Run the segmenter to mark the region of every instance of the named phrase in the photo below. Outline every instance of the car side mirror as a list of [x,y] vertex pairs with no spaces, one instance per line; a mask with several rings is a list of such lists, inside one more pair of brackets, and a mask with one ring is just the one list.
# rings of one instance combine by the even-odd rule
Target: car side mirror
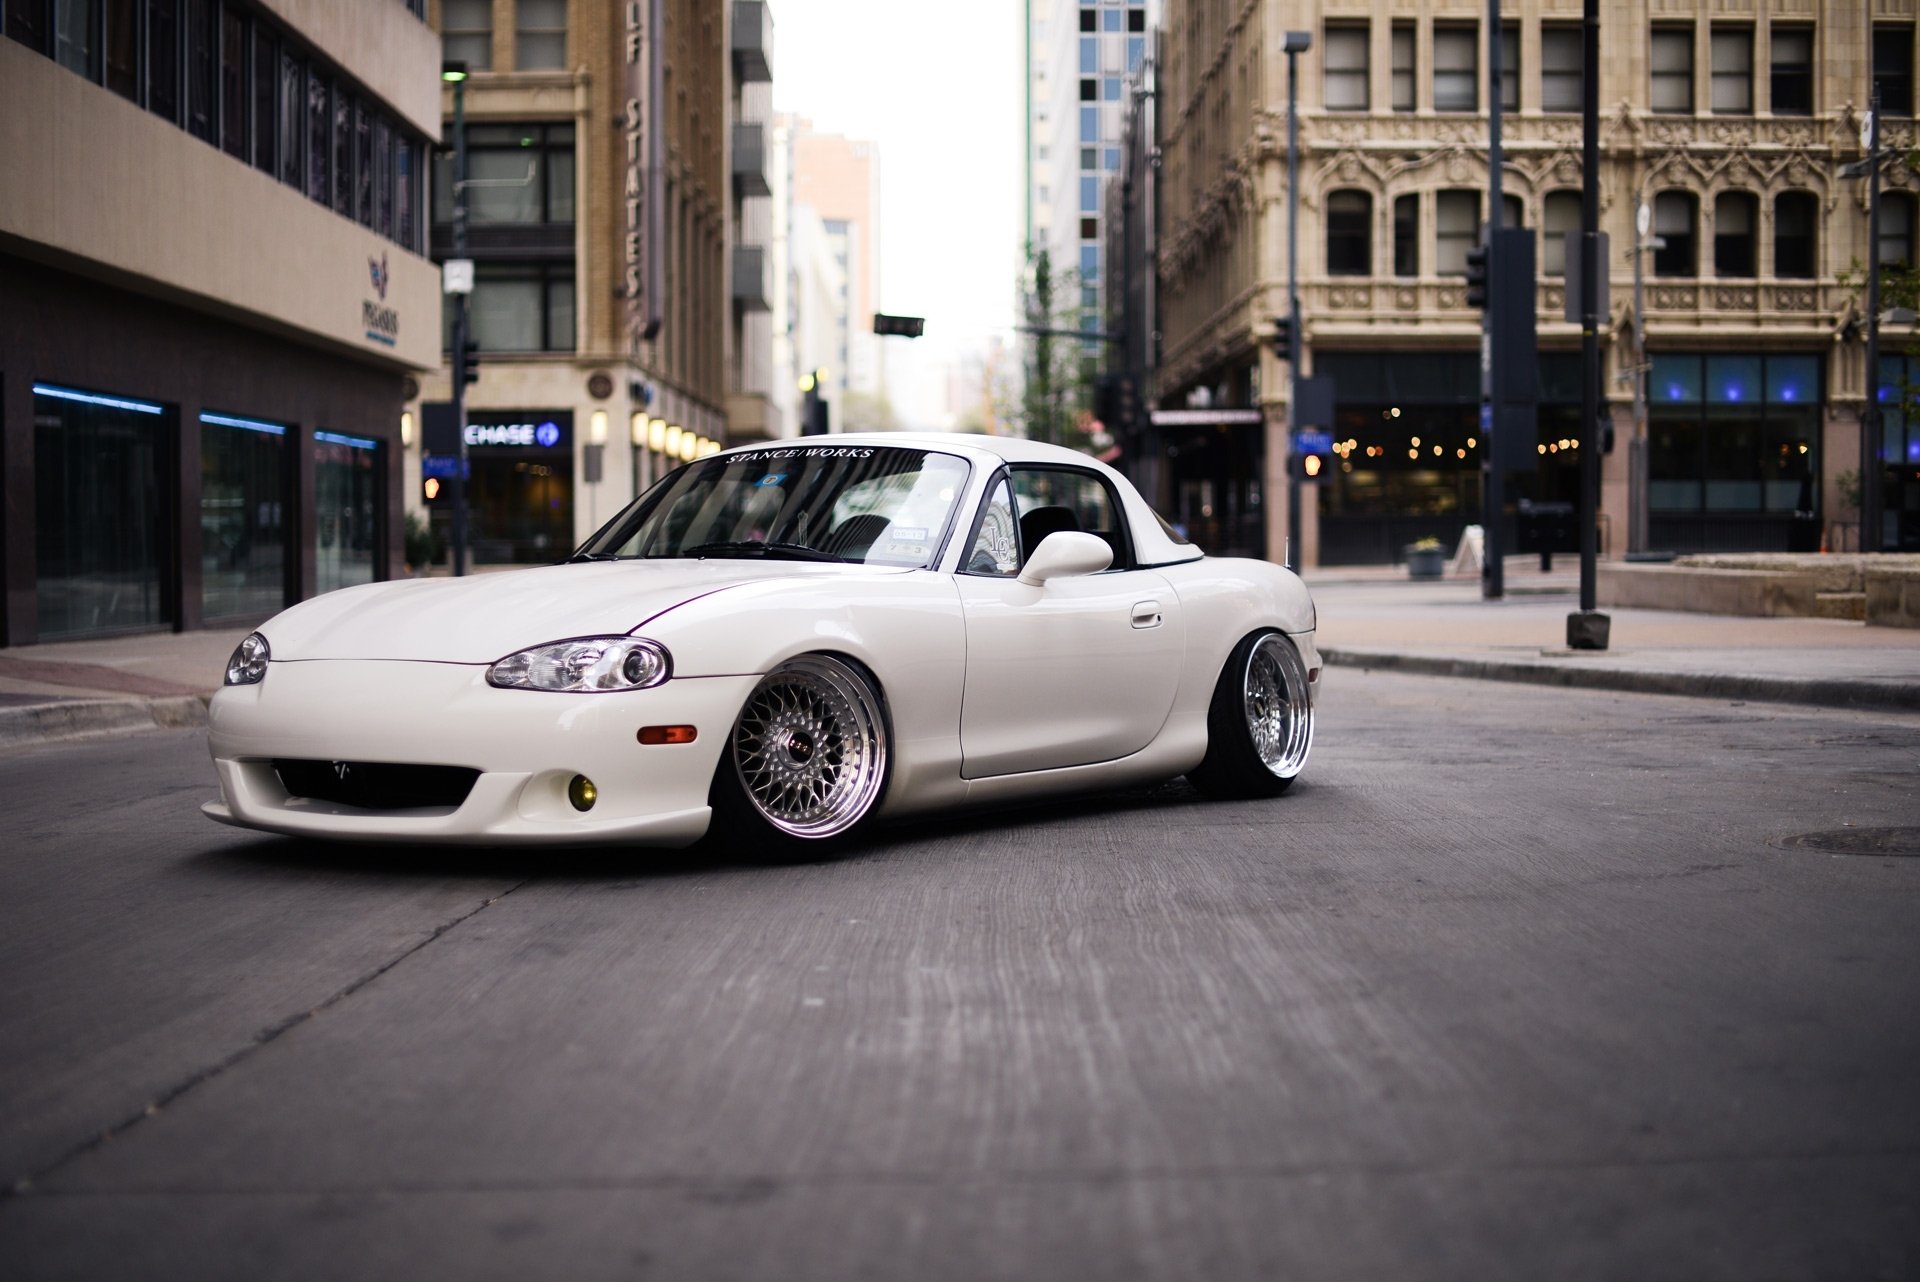
[[1058,531],[1044,538],[1033,552],[1018,576],[1020,582],[1037,587],[1056,577],[1074,576],[1095,573],[1108,568],[1112,561],[1113,551],[1110,545],[1096,536],[1082,532]]

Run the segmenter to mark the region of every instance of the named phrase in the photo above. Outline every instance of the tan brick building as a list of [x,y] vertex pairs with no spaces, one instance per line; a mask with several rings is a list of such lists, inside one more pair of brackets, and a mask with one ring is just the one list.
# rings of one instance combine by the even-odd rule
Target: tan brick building
[[[1190,0],[1168,6],[1158,77],[1160,357],[1151,388],[1159,406],[1254,409],[1253,425],[1156,430],[1159,502],[1208,544],[1280,558],[1286,525],[1284,472],[1287,372],[1266,341],[1286,305],[1286,30],[1311,31],[1314,48],[1300,56],[1300,267],[1307,370],[1336,378],[1341,459],[1329,483],[1304,487],[1305,564],[1391,560],[1414,537],[1452,539],[1481,516],[1477,428],[1479,316],[1463,300],[1464,259],[1485,213],[1487,128],[1485,5],[1475,0]],[[1603,461],[1602,540],[1607,555],[1626,552],[1640,314],[1634,308],[1635,211],[1644,202],[1652,225],[1641,264],[1649,374],[1644,428],[1650,549],[1777,549],[1808,538],[1850,539],[1841,475],[1857,468],[1866,382],[1857,263],[1912,257],[1915,178],[1902,163],[1886,167],[1880,234],[1868,234],[1865,183],[1838,174],[1863,154],[1859,125],[1874,83],[1883,95],[1883,144],[1910,146],[1916,34],[1911,0],[1832,6],[1812,0],[1611,0],[1603,6],[1601,48],[1602,227],[1611,237],[1606,393],[1620,446]],[[1538,476],[1515,478],[1508,497],[1573,498],[1576,468],[1578,333],[1565,322],[1561,232],[1578,227],[1580,179],[1580,0],[1534,0],[1502,6],[1506,218],[1537,230],[1542,397]],[[1920,434],[1888,415],[1887,546],[1920,546]]]
[[[475,562],[538,561],[561,556],[653,479],[698,452],[782,432],[771,402],[766,121],[770,115],[773,19],[765,0],[433,0],[428,9],[448,60],[467,64],[469,257],[477,264],[471,312],[481,378],[469,389],[470,507]],[[445,522],[444,498],[425,495],[449,466],[445,434],[434,429],[451,386],[444,370],[424,380],[413,408],[422,423],[409,464],[410,501]],[[431,248],[436,261],[451,257],[451,159],[443,153],[436,166]],[[441,105],[450,144],[455,91],[446,88]],[[599,480],[590,479],[589,450],[601,449]]]

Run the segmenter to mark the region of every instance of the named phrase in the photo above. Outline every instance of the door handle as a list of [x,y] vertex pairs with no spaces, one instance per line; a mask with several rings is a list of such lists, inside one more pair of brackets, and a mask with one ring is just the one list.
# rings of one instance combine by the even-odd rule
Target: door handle
[[1151,600],[1137,603],[1131,609],[1131,624],[1134,629],[1145,629],[1159,626],[1163,620],[1159,602]]

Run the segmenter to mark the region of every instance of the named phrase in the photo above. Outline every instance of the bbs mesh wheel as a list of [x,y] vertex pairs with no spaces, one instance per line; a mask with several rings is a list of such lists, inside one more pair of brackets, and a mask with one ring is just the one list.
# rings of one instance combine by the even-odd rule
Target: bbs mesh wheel
[[1217,798],[1275,797],[1288,789],[1305,765],[1313,740],[1314,716],[1307,670],[1292,640],[1277,631],[1252,633],[1237,645],[1222,670],[1208,713],[1208,751],[1202,763],[1187,776],[1200,791]]
[[744,703],[717,768],[712,797],[715,829],[722,837],[776,851],[814,850],[848,837],[873,813],[885,791],[890,758],[885,709],[870,679],[853,665],[828,655],[805,655],[786,663],[762,679]]

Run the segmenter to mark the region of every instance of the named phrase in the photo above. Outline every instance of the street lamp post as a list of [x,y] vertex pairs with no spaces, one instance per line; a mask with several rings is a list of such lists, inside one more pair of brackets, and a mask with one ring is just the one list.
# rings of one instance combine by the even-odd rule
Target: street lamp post
[[1880,267],[1878,213],[1880,189],[1880,163],[1879,144],[1881,109],[1877,86],[1872,93],[1867,131],[1868,231],[1867,328],[1865,406],[1861,417],[1860,508],[1861,530],[1859,544],[1861,553],[1880,550],[1884,541],[1881,510],[1883,474],[1879,358]]
[[[451,395],[456,445],[456,459],[452,477],[453,574],[458,577],[466,574],[468,543],[467,474],[468,465],[466,388],[468,377],[469,292],[456,293],[451,362],[452,390]],[[468,72],[465,62],[443,63],[442,80],[452,85],[454,105],[454,133],[452,257],[463,259],[467,248],[466,139],[464,124],[464,90]]]
[[1298,148],[1297,55],[1312,48],[1311,32],[1287,31],[1282,45],[1288,62],[1288,136],[1287,141],[1289,330],[1286,357],[1289,369],[1288,425],[1286,458],[1288,510],[1285,566],[1297,573],[1300,567],[1302,487],[1295,452],[1296,429],[1300,395],[1301,311],[1298,283]]

